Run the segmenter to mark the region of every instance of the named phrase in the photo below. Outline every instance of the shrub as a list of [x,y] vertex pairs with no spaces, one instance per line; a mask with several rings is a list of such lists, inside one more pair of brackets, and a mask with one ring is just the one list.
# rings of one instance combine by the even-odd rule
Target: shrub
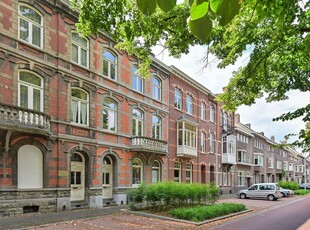
[[299,189],[299,187],[298,183],[294,181],[295,182],[286,182],[280,181],[279,184],[282,188],[291,189],[291,190],[295,190]]
[[310,190],[298,189],[299,190],[295,190],[294,193],[296,195],[303,195],[310,194]]
[[176,218],[186,220],[198,222],[198,221],[202,221],[229,214],[242,211],[246,209],[245,205],[241,204],[225,203],[221,203],[223,204],[217,204],[202,206],[198,206],[190,208],[180,208],[169,211],[171,215]]

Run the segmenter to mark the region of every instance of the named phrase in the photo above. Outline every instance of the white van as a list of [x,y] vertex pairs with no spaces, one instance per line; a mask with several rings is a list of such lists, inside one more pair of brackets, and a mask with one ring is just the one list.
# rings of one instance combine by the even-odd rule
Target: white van
[[258,184],[254,184],[247,189],[238,191],[237,194],[238,197],[242,199],[249,198],[262,198],[266,199],[266,198],[271,201],[275,200],[281,197],[281,193],[280,186],[276,183],[260,183]]

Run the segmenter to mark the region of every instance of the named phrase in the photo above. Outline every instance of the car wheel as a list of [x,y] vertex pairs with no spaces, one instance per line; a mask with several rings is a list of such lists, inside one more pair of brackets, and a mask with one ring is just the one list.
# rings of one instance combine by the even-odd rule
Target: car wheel
[[281,197],[286,197],[285,193],[281,192]]
[[269,201],[274,201],[275,199],[274,195],[268,195],[268,197],[267,197]]
[[242,195],[241,193],[239,197],[242,199],[245,199],[246,198],[246,194],[242,193]]

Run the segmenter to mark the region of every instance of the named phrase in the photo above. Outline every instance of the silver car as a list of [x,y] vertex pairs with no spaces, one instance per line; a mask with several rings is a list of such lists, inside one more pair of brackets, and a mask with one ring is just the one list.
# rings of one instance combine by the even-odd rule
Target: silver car
[[247,189],[241,190],[237,192],[237,196],[242,199],[249,198],[262,198],[266,199],[266,198],[271,201],[275,200],[281,197],[281,193],[280,186],[276,183],[260,183],[258,184],[254,184]]

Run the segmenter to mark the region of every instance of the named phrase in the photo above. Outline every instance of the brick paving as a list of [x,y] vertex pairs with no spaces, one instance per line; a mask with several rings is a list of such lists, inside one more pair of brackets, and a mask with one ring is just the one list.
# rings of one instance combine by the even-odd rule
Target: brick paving
[[[0,229],[20,229],[43,230],[60,230],[64,229],[68,230],[75,229],[115,229],[119,230],[142,229],[157,229],[161,230],[176,229],[185,229],[189,230],[196,229],[208,229],[216,225],[232,219],[241,217],[230,217],[230,218],[199,226],[191,224],[171,221],[154,218],[138,216],[120,211],[126,207],[124,206],[117,206],[115,207],[111,207],[99,209],[87,209],[45,214],[29,214],[18,216],[0,218]],[[258,211],[276,206],[280,206],[289,202],[293,202],[296,200],[303,199],[303,197],[293,196],[295,197],[282,198],[276,201],[246,199],[244,200],[236,198],[234,195],[222,196],[218,203],[240,203],[244,204],[255,212]],[[244,214],[241,216],[248,215],[249,214]]]

